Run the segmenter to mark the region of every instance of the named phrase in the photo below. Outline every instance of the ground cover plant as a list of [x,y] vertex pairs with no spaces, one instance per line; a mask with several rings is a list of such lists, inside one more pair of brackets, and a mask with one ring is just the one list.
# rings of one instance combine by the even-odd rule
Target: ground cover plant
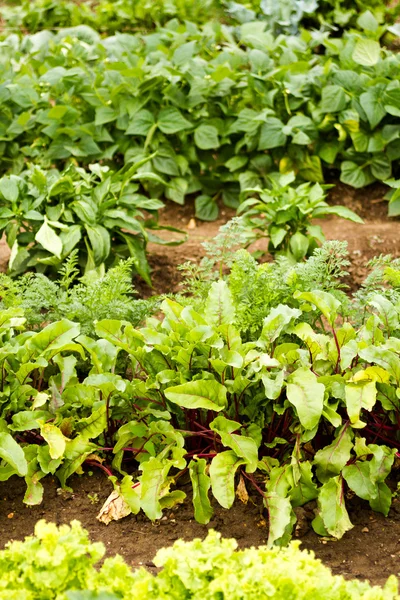
[[[316,498],[319,512],[312,524],[317,532],[339,538],[352,527],[346,510],[344,489],[348,488],[382,514],[389,512],[392,494],[385,481],[390,472],[396,452],[399,411],[395,393],[399,384],[398,361],[399,300],[397,263],[379,262],[363,293],[348,301],[336,283],[338,271],[346,264],[343,249],[331,242],[306,264],[293,267],[287,259],[282,259],[274,280],[270,275],[274,265],[258,265],[246,251],[240,251],[228,278],[209,282],[201,316],[190,303],[165,298],[160,307],[164,318],[149,317],[144,327],[135,328],[127,321],[107,319],[95,323],[95,336],[80,334],[80,325],[62,318],[37,331],[24,329],[23,309],[13,306],[1,311],[2,359],[1,465],[0,476],[3,482],[16,473],[26,479],[25,503],[39,504],[44,493],[40,480],[50,473],[55,474],[64,488],[73,473],[80,472],[84,463],[102,469],[114,482],[116,497],[121,498],[126,513],[143,510],[150,519],[160,519],[163,509],[181,503],[186,495],[179,485],[180,477],[191,476],[195,519],[207,524],[213,513],[208,492],[226,509],[233,505],[236,486],[255,488],[262,497],[269,516],[269,544],[288,542],[295,520],[294,508]],[[389,282],[390,294],[383,290]]]
[[340,169],[342,182],[361,188],[376,180],[384,181],[397,174],[395,167],[400,151],[399,105],[397,76],[399,55],[380,47],[371,20],[365,22],[366,34],[351,34],[336,40],[327,33],[305,32],[300,36],[273,36],[262,21],[246,23],[232,31],[218,24],[201,26],[174,20],[152,34],[119,34],[103,39],[94,30],[82,26],[53,33],[45,32],[21,38],[14,34],[3,39],[1,60],[2,108],[0,122],[2,169],[19,174],[29,159],[47,169],[56,164],[60,171],[77,160],[83,166],[103,160],[114,169],[148,158],[148,162],[142,166],[141,192],[153,198],[166,197],[180,204],[190,195],[197,193],[197,217],[213,220],[218,212],[217,200],[221,197],[228,206],[238,206],[240,192],[248,188],[265,187],[267,174],[278,168],[282,174],[294,171],[300,180],[323,182],[325,173]]
[[6,600],[105,600],[198,599],[216,599],[223,596],[235,600],[255,599],[268,597],[276,600],[308,598],[311,594],[316,598],[338,600],[396,600],[398,591],[397,580],[393,575],[383,588],[355,580],[347,581],[342,577],[333,575],[312,553],[299,550],[299,543],[294,543],[282,550],[263,547],[238,550],[236,540],[222,538],[212,530],[204,541],[197,539],[190,542],[177,541],[172,547],[160,550],[153,561],[162,570],[155,576],[142,568],[134,572],[119,556],[106,559],[99,569],[94,568],[106,551],[103,544],[90,542],[88,534],[76,521],[58,528],[53,524],[41,521],[36,524],[34,536],[26,538],[24,542],[13,542],[0,552],[0,567],[2,571],[0,586],[0,598]]

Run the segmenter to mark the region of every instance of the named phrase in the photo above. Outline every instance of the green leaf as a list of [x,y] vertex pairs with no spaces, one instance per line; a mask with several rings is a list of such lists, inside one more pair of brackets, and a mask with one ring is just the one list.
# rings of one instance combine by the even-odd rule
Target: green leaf
[[49,448],[50,457],[55,460],[63,457],[66,447],[66,439],[60,429],[54,425],[49,423],[46,423],[41,426],[40,432],[42,436],[48,444]]
[[369,500],[369,502],[371,509],[382,514],[387,517],[389,513],[391,505],[392,499],[392,493],[390,489],[385,482],[378,482],[376,490],[376,497]]
[[[276,494],[269,494],[264,499],[264,503],[268,511],[269,521],[269,525],[268,546],[271,547],[277,542],[287,543],[288,534],[291,532],[295,519],[291,504],[289,497],[283,497]],[[281,539],[286,537],[286,539]]]
[[357,382],[350,382],[346,384],[345,389],[347,413],[353,426],[355,426],[359,422],[361,410],[363,409],[371,411],[376,402],[377,391],[375,381],[362,380]]
[[323,207],[319,209],[317,208],[313,213],[313,217],[316,218],[326,215],[333,214],[356,223],[364,224],[364,220],[347,207],[340,205],[335,206],[331,206]]
[[321,112],[326,113],[340,112],[344,110],[347,103],[345,93],[343,88],[337,85],[328,85],[322,88],[321,108]]
[[92,413],[89,417],[81,419],[78,423],[76,427],[81,437],[86,440],[97,438],[105,430],[107,425],[106,414],[106,407],[105,403]]
[[63,247],[62,240],[56,233],[48,224],[46,218],[43,224],[38,231],[35,236],[35,240],[41,244],[43,248],[55,256],[59,259],[61,259]]
[[141,483],[141,507],[149,519],[154,520],[158,519],[162,517],[162,511],[160,499],[168,486],[167,481],[168,474],[171,467],[171,462],[163,462],[157,458],[152,457],[147,461],[141,464],[142,474],[139,479]]
[[374,181],[375,179],[368,167],[364,168],[360,166],[354,162],[345,160],[341,165],[341,174],[340,181],[356,188],[360,188],[365,187]]
[[355,46],[352,56],[353,60],[358,64],[364,66],[373,66],[378,63],[380,59],[381,49],[379,42],[370,39],[364,38],[358,41]]
[[299,368],[288,378],[287,391],[287,397],[290,403],[295,406],[299,419],[303,427],[310,430],[317,426],[321,417],[323,409],[323,404],[325,388],[323,384],[318,383],[317,378],[309,369],[303,368]]
[[207,322],[219,326],[226,324],[233,324],[235,317],[235,309],[230,290],[226,282],[222,280],[212,283],[210,290],[208,294],[205,306],[205,318]]
[[319,480],[324,483],[331,477],[339,474],[350,458],[353,446],[351,429],[345,424],[339,431],[336,437],[332,443],[317,452],[314,458],[314,464],[317,465],[316,473]]
[[277,340],[281,333],[285,331],[292,321],[300,317],[302,313],[299,309],[291,308],[286,305],[279,304],[278,306],[271,309],[268,315],[263,322],[263,328],[260,337],[260,341],[266,341],[270,344]]
[[307,253],[309,246],[309,240],[307,236],[298,231],[290,238],[290,248],[296,260],[299,261],[305,257]]
[[181,407],[190,409],[201,408],[212,410],[219,412],[226,406],[226,387],[214,380],[195,380],[180,385],[168,388],[164,392],[167,399]]
[[193,502],[195,518],[198,523],[205,524],[209,523],[213,513],[208,494],[211,483],[209,476],[206,474],[207,462],[205,459],[198,459],[196,460],[192,460],[189,465],[189,471],[193,489]]
[[246,471],[252,473],[256,470],[258,462],[258,450],[256,442],[253,438],[233,433],[235,431],[240,430],[241,424],[221,416],[219,416],[210,423],[210,430],[217,432],[220,436],[223,445],[230,448],[235,452],[236,456],[243,458],[247,464]]
[[283,132],[284,124],[279,119],[272,117],[268,117],[265,121],[261,128],[259,142],[258,146],[258,150],[262,150],[275,148],[286,145],[287,136]]
[[94,259],[96,266],[100,265],[106,260],[110,253],[111,247],[110,235],[108,230],[104,227],[100,225],[90,225],[85,223],[85,227],[90,243],[93,254]]
[[203,124],[195,129],[194,136],[195,143],[197,147],[203,150],[209,150],[213,149],[218,148],[220,144],[218,136],[218,130],[214,126],[210,125]]
[[26,476],[28,471],[28,464],[22,449],[9,433],[1,432],[0,435],[0,457],[14,469],[22,477]]
[[359,497],[365,500],[372,500],[376,498],[377,494],[377,488],[375,483],[371,477],[370,466],[369,462],[356,461],[355,463],[345,466],[342,472],[344,478],[352,491]]
[[299,299],[314,304],[328,321],[332,327],[333,326],[337,317],[337,313],[341,305],[340,301],[336,299],[333,295],[327,292],[318,290],[315,290],[311,292],[304,292],[296,291],[293,295],[295,299]]
[[346,532],[350,530],[353,526],[350,521],[345,505],[345,495],[343,489],[343,485],[342,478],[338,476],[330,479],[322,486],[319,493],[318,502],[319,511],[324,525],[328,533],[340,540]]
[[374,129],[386,115],[386,111],[383,105],[384,92],[385,86],[380,85],[372,88],[360,95],[360,103],[366,114],[372,129]]
[[0,179],[0,192],[4,198],[6,200],[10,202],[16,202],[19,196],[19,191],[17,182],[19,179],[14,176],[5,176]]
[[150,130],[155,124],[155,120],[153,115],[149,110],[143,109],[134,114],[132,119],[127,130],[125,131],[126,135],[134,135],[147,136]]
[[234,482],[236,472],[239,466],[245,464],[245,460],[237,456],[232,450],[221,452],[213,458],[210,467],[210,476],[213,496],[214,496],[221,506],[227,509],[231,507],[235,498],[235,489]]
[[201,195],[195,198],[195,216],[200,219],[206,221],[213,221],[217,219],[219,210],[217,202],[211,197],[206,195]]
[[192,127],[192,124],[184,118],[182,114],[177,108],[173,107],[166,107],[161,110],[158,117],[158,124],[159,128],[163,133],[168,134],[173,134]]

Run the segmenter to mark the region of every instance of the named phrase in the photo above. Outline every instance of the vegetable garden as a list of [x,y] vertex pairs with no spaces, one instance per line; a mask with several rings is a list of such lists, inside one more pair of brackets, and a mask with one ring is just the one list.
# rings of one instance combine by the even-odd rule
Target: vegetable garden
[[[0,254],[5,267],[0,275],[0,488],[3,501],[2,544],[33,532],[32,516],[65,524],[77,517],[110,551],[151,569],[133,571],[120,558],[108,558],[99,571],[93,567],[104,553],[75,522],[71,529],[38,522],[36,536],[0,552],[4,567],[0,598],[114,599],[119,598],[288,598],[397,598],[397,582],[392,576],[383,589],[336,577],[290,540],[298,537],[340,575],[358,577],[379,585],[398,570],[400,524],[397,486],[400,445],[400,248],[397,218],[400,214],[400,104],[399,5],[323,0],[254,0],[247,2],[159,0],[37,1],[0,3]],[[182,537],[190,540],[215,528],[259,549],[235,551],[235,544],[211,532],[205,541],[178,542],[152,560],[156,550]],[[339,565],[358,561],[345,548],[364,556],[366,540],[375,538],[364,566]],[[331,548],[343,548],[345,559],[333,561]],[[182,552],[194,557],[183,567],[179,559]],[[164,569],[152,575],[154,564]]]

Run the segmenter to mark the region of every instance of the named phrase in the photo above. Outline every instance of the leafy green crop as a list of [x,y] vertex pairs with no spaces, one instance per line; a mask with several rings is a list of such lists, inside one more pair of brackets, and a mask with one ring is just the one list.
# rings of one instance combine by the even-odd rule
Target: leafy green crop
[[362,0],[353,1],[349,0],[282,0],[278,3],[271,0],[252,0],[248,1],[198,0],[194,3],[181,0],[117,0],[113,2],[107,0],[75,2],[68,0],[25,0],[16,6],[13,2],[5,3],[0,9],[0,14],[8,29],[22,28],[32,33],[45,29],[68,27],[85,24],[103,32],[130,31],[140,28],[152,29],[164,24],[172,18],[178,18],[181,22],[189,20],[199,24],[213,19],[234,24],[258,20],[265,20],[271,30],[286,33],[297,33],[301,27],[315,27],[321,25],[340,29],[357,28],[362,29],[365,19],[374,19],[377,23],[394,22],[399,12],[398,8],[380,0],[373,0],[368,3],[368,12]]
[[[5,480],[16,473],[26,479],[25,503],[40,503],[43,491],[40,481],[48,473],[56,474],[63,487],[85,462],[111,476],[117,494],[133,514],[142,510],[151,519],[161,518],[163,509],[181,503],[186,495],[176,482],[183,473],[189,472],[193,488],[194,515],[199,522],[208,523],[213,513],[208,492],[226,509],[234,502],[237,482],[254,488],[262,497],[269,516],[269,544],[288,542],[295,521],[294,508],[316,498],[319,512],[313,524],[316,532],[340,538],[352,526],[346,510],[344,489],[349,488],[383,515],[389,512],[392,494],[385,481],[390,472],[398,443],[399,408],[396,393],[400,383],[398,352],[400,289],[395,263],[387,275],[393,283],[392,293],[382,292],[375,274],[376,291],[367,283],[364,310],[361,315],[355,298],[353,319],[350,301],[340,302],[340,291],[328,292],[344,262],[333,244],[324,247],[309,265],[286,266],[287,275],[279,290],[267,285],[268,265],[261,265],[257,274],[241,252],[228,283],[222,279],[211,283],[200,314],[192,307],[167,298],[161,306],[164,319],[149,318],[145,326],[136,329],[126,321],[107,319],[95,323],[96,338],[80,334],[80,325],[64,319],[47,325],[41,332],[24,331],[23,310],[11,307],[1,312],[1,388],[0,479]],[[256,288],[264,298],[264,315],[259,301],[253,301]],[[254,285],[246,291],[244,269]]]
[[6,275],[0,275],[0,287],[1,307],[5,309],[19,307],[23,310],[26,321],[25,326],[30,329],[36,329],[44,324],[66,318],[80,324],[82,334],[94,335],[94,322],[106,318],[126,320],[136,326],[155,311],[159,301],[154,296],[147,300],[134,299],[136,292],[132,284],[132,259],[122,262],[115,267],[108,270],[104,276],[99,277],[93,272],[78,280],[79,271],[76,267],[76,255],[71,254],[59,274],[59,281],[54,281],[39,273],[28,273],[18,278],[13,279]]
[[251,193],[259,193],[259,198],[251,197],[241,203],[237,213],[243,214],[245,226],[249,227],[248,243],[268,237],[269,241],[268,250],[272,255],[282,255],[295,262],[303,259],[311,254],[325,238],[321,227],[313,224],[311,220],[333,214],[358,223],[364,223],[354,212],[343,206],[329,206],[325,201],[324,189],[318,184],[311,185],[307,183],[295,188],[289,186],[295,179],[294,172],[276,179],[270,177],[271,189],[259,190],[251,190]]
[[75,160],[83,166],[103,160],[115,170],[142,160],[149,159],[139,170],[142,192],[152,198],[166,197],[182,205],[189,194],[202,192],[196,201],[197,217],[214,220],[218,213],[217,201],[220,196],[228,206],[237,207],[241,190],[266,186],[267,175],[278,168],[281,173],[295,172],[299,179],[321,182],[326,169],[341,169],[341,180],[356,187],[390,178],[400,152],[398,77],[399,54],[381,48],[370,31],[333,40],[328,33],[303,32],[302,36],[273,36],[262,21],[247,23],[234,30],[215,24],[199,27],[190,22],[183,25],[174,20],[152,34],[119,34],[103,39],[92,29],[82,26],[51,33],[43,31],[33,36],[10,35],[3,41],[0,72],[1,108],[0,125],[2,168],[19,174],[28,159],[47,169],[56,164],[60,171]]
[[[50,268],[58,270],[65,260],[75,251],[79,266],[87,273],[96,269],[101,273],[120,258],[131,258],[137,272],[150,284],[150,272],[145,251],[149,234],[146,229],[161,229],[157,224],[157,210],[164,205],[159,200],[149,199],[138,193],[138,185],[132,181],[155,177],[152,173],[137,173],[139,167],[147,162],[147,158],[115,173],[97,164],[90,166],[90,173],[71,164],[62,174],[55,170],[45,172],[35,166],[19,175],[4,176],[0,181],[0,231],[6,233],[7,242],[11,249],[9,268],[12,274],[18,274],[32,268],[42,272]],[[169,244],[153,235],[151,239],[160,243]],[[153,218],[146,219],[143,211],[151,213]]]
[[7,600],[171,600],[198,599],[213,600],[222,594],[233,600],[255,600],[267,597],[276,600],[301,600],[311,595],[318,600],[355,600],[361,597],[365,600],[396,600],[398,587],[395,576],[390,577],[383,588],[370,586],[367,582],[347,581],[342,576],[334,576],[311,552],[299,550],[299,543],[292,543],[288,548],[279,550],[263,547],[238,550],[234,539],[221,539],[221,535],[211,530],[204,541],[197,539],[190,542],[179,540],[171,547],[160,550],[154,560],[161,571],[155,576],[143,569],[133,572],[120,556],[106,559],[98,571],[94,567],[106,552],[102,543],[90,543],[87,532],[76,521],[58,528],[53,524],[40,521],[35,525],[35,536],[27,537],[24,542],[11,542],[0,553],[0,565],[2,572],[0,583],[0,600]]

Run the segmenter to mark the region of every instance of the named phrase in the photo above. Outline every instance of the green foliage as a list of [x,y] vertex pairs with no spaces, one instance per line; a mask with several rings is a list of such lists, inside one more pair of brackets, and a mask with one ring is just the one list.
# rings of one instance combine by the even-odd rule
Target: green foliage
[[[163,319],[149,318],[144,327],[135,329],[128,321],[105,319],[95,323],[95,336],[80,335],[80,325],[65,319],[49,324],[41,332],[24,331],[23,310],[10,307],[1,313],[1,403],[0,476],[3,481],[18,473],[27,483],[26,504],[40,504],[43,492],[40,480],[50,473],[56,475],[64,488],[72,473],[79,472],[86,461],[110,474],[120,473],[119,479],[113,479],[115,490],[134,514],[142,510],[151,519],[161,518],[163,509],[181,503],[186,495],[176,484],[179,474],[189,470],[193,488],[194,515],[206,524],[213,514],[209,493],[226,509],[233,504],[237,479],[261,493],[269,518],[269,545],[287,543],[295,520],[293,509],[315,498],[320,512],[313,523],[316,532],[340,538],[352,526],[346,511],[344,490],[347,486],[375,510],[388,514],[392,493],[384,481],[390,472],[398,442],[398,421],[400,410],[395,392],[400,383],[398,360],[399,306],[394,286],[392,296],[373,289],[370,281],[364,313],[358,311],[358,300],[344,302],[338,278],[345,263],[343,244],[327,243],[306,264],[291,266],[285,258],[275,266],[259,265],[241,250],[226,280],[210,281],[207,297],[201,303],[202,313],[168,298],[161,305]],[[138,470],[126,472],[125,459],[134,459]],[[219,257],[224,244],[217,243]]]
[[189,20],[199,24],[214,19],[224,22],[243,23],[258,19],[267,21],[268,25],[274,32],[297,33],[302,26],[314,27],[322,25],[342,29],[355,28],[359,29],[372,28],[373,31],[385,22],[395,22],[399,9],[379,0],[371,0],[365,12],[365,4],[359,0],[282,0],[278,3],[268,0],[231,1],[215,0],[203,0],[195,2],[186,2],[182,0],[119,0],[112,2],[108,0],[88,0],[77,3],[70,0],[25,0],[16,6],[11,1],[0,8],[0,15],[8,28],[22,28],[30,32],[62,27],[68,27],[84,24],[89,25],[97,30],[112,33],[119,30],[131,31],[141,27],[148,29],[164,24],[170,19],[175,17],[182,21]]
[[238,213],[243,215],[245,225],[249,230],[248,243],[268,237],[269,241],[268,250],[272,255],[284,256],[293,262],[301,261],[312,253],[325,238],[321,227],[313,224],[312,220],[334,214],[357,223],[364,223],[354,212],[343,206],[329,206],[325,201],[324,189],[318,184],[311,185],[307,183],[294,188],[289,185],[295,180],[295,174],[288,174],[277,179],[270,177],[271,189],[257,190],[259,197],[251,197],[241,203]]
[[25,326],[35,330],[38,326],[65,318],[80,323],[82,334],[94,335],[94,322],[106,318],[126,320],[136,326],[155,311],[157,306],[157,299],[141,300],[133,298],[136,293],[132,285],[132,274],[133,260],[121,261],[119,265],[108,270],[105,275],[99,276],[93,273],[86,275],[77,282],[79,272],[76,266],[76,254],[72,253],[60,272],[60,281],[49,280],[44,274],[28,273],[18,278],[12,279],[4,274],[0,274],[0,295],[2,309],[19,307],[23,310],[26,321]]
[[204,541],[197,539],[190,542],[179,540],[171,547],[160,550],[153,561],[162,570],[155,576],[143,569],[133,572],[121,557],[107,558],[98,571],[94,566],[104,554],[104,546],[100,543],[90,543],[87,532],[76,521],[58,528],[41,520],[35,526],[35,536],[26,538],[24,542],[11,542],[0,553],[0,564],[3,568],[0,583],[0,600],[15,600],[123,600],[201,599],[212,600],[223,595],[233,600],[254,600],[267,597],[276,600],[300,600],[312,596],[318,600],[355,600],[361,597],[365,600],[395,600],[397,596],[397,579],[392,575],[383,588],[355,580],[347,581],[342,576],[334,576],[311,552],[299,550],[299,543],[293,543],[285,549],[263,547],[238,550],[234,539],[221,539],[221,535],[211,530]]
[[[90,173],[71,164],[62,174],[55,170],[45,172],[35,166],[18,176],[13,175],[0,178],[0,230],[6,234],[7,242],[11,249],[9,268],[12,274],[19,274],[32,267],[41,272],[48,269],[59,270],[64,261],[75,251],[78,265],[87,273],[95,270],[104,274],[105,265],[110,266],[120,258],[132,257],[131,263],[139,274],[150,284],[150,272],[145,253],[148,236],[146,228],[159,229],[156,218],[157,210],[164,205],[157,199],[149,199],[138,193],[138,184],[130,182],[134,179],[139,180],[147,177],[146,173],[137,173],[139,168],[149,160],[145,159],[115,173],[97,164],[90,166]],[[144,211],[152,213],[153,219],[145,219]]]
[[77,159],[82,167],[97,161],[105,161],[115,168],[148,159],[137,171],[142,191],[152,198],[166,197],[182,205],[190,194],[201,192],[195,203],[199,218],[214,219],[218,212],[217,200],[220,196],[229,207],[238,206],[240,192],[257,187],[266,188],[268,172],[278,169],[283,175],[293,171],[303,181],[322,182],[326,169],[341,169],[341,180],[358,188],[377,180],[388,180],[399,155],[399,100],[397,90],[398,55],[383,48],[368,34],[350,34],[340,39],[331,38],[328,33],[304,31],[301,36],[273,36],[262,21],[247,23],[233,30],[216,23],[199,26],[173,20],[152,34],[120,34],[106,38],[84,25],[52,33],[47,31],[22,38],[11,34],[3,40],[0,74],[1,94],[0,147],[3,169],[16,173],[22,171],[26,158],[47,169],[55,164],[61,170]]

